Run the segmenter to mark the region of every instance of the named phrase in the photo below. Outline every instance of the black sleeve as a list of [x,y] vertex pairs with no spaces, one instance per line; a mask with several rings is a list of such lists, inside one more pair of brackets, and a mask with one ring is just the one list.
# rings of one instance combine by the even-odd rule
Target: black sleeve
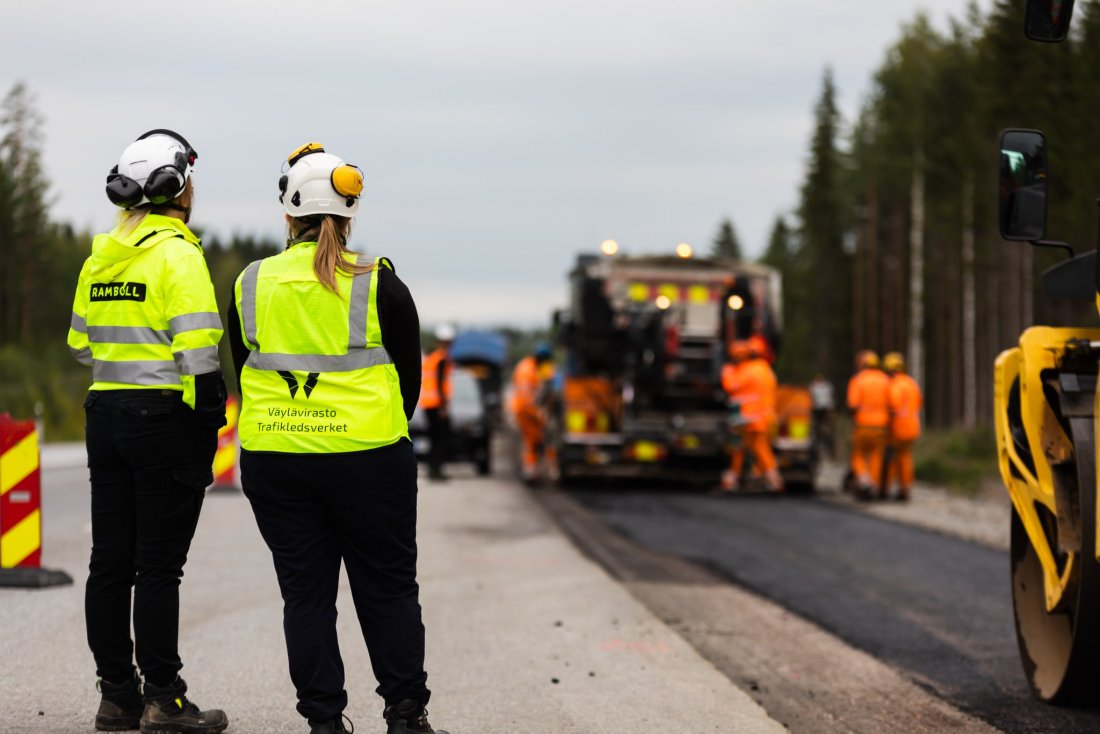
[[245,344],[241,335],[241,325],[239,313],[235,301],[231,301],[227,311],[227,328],[232,359],[237,380],[238,392],[240,388],[240,380],[243,367],[249,355],[249,350]]
[[411,418],[419,398],[421,382],[421,355],[419,319],[414,301],[407,287],[393,271],[380,265],[377,299],[380,326],[383,345],[393,360],[399,378],[404,410],[407,418]]

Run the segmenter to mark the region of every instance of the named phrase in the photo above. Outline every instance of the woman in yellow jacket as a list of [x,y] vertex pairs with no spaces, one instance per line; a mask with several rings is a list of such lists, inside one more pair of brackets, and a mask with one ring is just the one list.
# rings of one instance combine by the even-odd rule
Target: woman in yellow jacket
[[92,549],[85,599],[87,637],[96,663],[102,696],[95,729],[220,733],[228,724],[222,710],[202,711],[187,699],[178,650],[180,579],[212,472],[218,428],[225,423],[225,389],[217,356],[222,327],[200,241],[188,228],[193,202],[192,172],[198,154],[180,134],[164,129],[149,130],[126,148],[106,179],[106,195],[120,210],[117,227],[96,237],[78,280],[67,344],[76,360],[92,367],[92,384],[85,402],[87,451],[91,480]]
[[381,696],[389,734],[434,734],[424,707],[429,698],[424,667],[424,635],[416,574],[417,465],[406,425],[418,399],[421,381],[419,322],[411,295],[386,258],[366,259],[348,250],[347,240],[363,186],[361,172],[312,142],[293,152],[280,183],[289,236],[285,252],[250,264],[238,278],[228,329],[242,396],[240,423],[242,485],[273,559],[284,602],[284,627],[291,677],[297,691],[299,713],[308,720],[311,734],[342,733],[347,696],[336,630],[336,600],[343,562]]

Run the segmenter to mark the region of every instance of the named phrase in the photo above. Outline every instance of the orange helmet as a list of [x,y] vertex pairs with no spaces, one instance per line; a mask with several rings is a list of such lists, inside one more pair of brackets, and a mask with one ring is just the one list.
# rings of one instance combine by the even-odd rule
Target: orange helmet
[[877,354],[871,350],[863,350],[858,353],[856,361],[857,366],[859,369],[878,368],[879,364],[879,359]]
[[753,348],[750,342],[743,340],[732,341],[729,347],[730,357],[736,361],[741,361],[752,357]]

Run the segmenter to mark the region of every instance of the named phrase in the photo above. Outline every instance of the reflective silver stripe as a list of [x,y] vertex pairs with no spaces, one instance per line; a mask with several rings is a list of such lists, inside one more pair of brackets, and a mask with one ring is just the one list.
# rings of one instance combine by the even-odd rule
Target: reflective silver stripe
[[188,375],[196,375],[208,373],[220,369],[220,360],[217,346],[210,346],[194,349],[186,350],[175,353],[174,357],[181,373]]
[[241,289],[241,312],[240,316],[246,341],[253,345],[257,343],[256,338],[256,298],[258,275],[260,260],[250,264],[245,270],[242,278]]
[[201,329],[223,329],[222,321],[216,312],[195,312],[173,317],[168,323],[170,332],[174,335],[184,332]]
[[149,327],[139,326],[89,326],[88,331],[88,338],[93,342],[103,344],[107,343],[122,344],[155,344],[170,345],[171,337],[168,331],[162,330],[156,330]]
[[139,385],[165,385],[180,384],[180,374],[175,362],[171,360],[165,361],[156,360],[140,361],[112,361],[94,360],[92,364],[93,368],[93,380],[97,382],[112,382]]
[[80,363],[86,365],[92,365],[93,362],[90,347],[86,347],[78,349],[70,347],[70,352],[75,359]]
[[246,362],[246,366],[261,370],[285,370],[311,372],[348,372],[393,363],[392,359],[384,347],[356,350],[343,355],[304,355],[251,352]]
[[87,328],[86,319],[73,311],[70,325],[73,330],[79,332],[86,332]]
[[350,297],[349,324],[349,351],[365,348],[366,344],[367,313],[370,299],[371,273],[365,273],[353,277]]

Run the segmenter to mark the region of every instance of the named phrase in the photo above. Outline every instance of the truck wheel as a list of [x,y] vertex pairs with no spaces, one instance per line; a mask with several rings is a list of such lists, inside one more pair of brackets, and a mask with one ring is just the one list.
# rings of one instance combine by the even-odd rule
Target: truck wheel
[[[1019,650],[1027,682],[1036,698],[1049,703],[1068,704],[1094,699],[1096,679],[1100,672],[1100,566],[1096,559],[1096,498],[1095,465],[1090,456],[1080,463],[1078,472],[1083,553],[1075,559],[1079,564],[1075,581],[1066,589],[1062,602],[1054,612],[1047,612],[1042,569],[1038,557],[1014,507],[1012,512],[1010,551],[1014,616]],[[1050,547],[1057,553],[1057,521],[1049,512],[1044,518]],[[1092,453],[1092,441],[1080,441],[1081,437],[1075,429],[1074,438],[1079,456]],[[1059,554],[1059,562],[1068,560],[1067,554]]]

